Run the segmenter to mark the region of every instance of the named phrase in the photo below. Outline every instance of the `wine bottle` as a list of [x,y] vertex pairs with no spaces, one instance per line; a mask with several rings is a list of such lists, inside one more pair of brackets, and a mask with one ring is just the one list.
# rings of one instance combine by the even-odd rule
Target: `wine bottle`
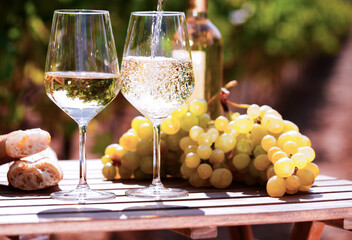
[[[222,40],[220,32],[212,22],[208,19],[207,14],[208,8],[207,0],[189,0],[188,4],[187,21],[187,26],[192,57],[195,80],[195,88],[190,100],[198,98],[203,98],[207,101],[220,92],[222,85],[223,66]],[[217,99],[210,104],[208,109],[209,113],[212,118],[219,116],[221,113],[221,105],[218,97]]]

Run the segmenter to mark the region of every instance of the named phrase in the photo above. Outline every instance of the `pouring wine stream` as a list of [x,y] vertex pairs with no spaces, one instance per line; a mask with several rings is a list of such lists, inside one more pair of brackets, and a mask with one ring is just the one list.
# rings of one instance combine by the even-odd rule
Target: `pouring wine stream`
[[150,49],[151,47],[151,57],[154,58],[156,54],[157,49],[159,42],[159,38],[161,25],[162,19],[162,8],[163,0],[158,0],[157,10],[157,14],[156,18],[157,19],[153,18],[152,31],[152,39]]

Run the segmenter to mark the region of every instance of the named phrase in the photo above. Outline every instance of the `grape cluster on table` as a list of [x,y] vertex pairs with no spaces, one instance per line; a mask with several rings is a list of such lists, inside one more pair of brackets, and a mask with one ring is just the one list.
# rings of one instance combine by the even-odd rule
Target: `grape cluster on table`
[[[161,125],[161,157],[162,176],[181,177],[187,179],[193,187],[204,187],[227,188],[233,181],[242,182],[248,185],[258,185],[266,186],[267,194],[272,197],[282,197],[285,193],[293,194],[299,191],[308,191],[314,182],[319,173],[319,168],[313,161],[315,157],[315,152],[308,137],[300,133],[297,125],[288,120],[284,120],[277,111],[266,105],[260,106],[253,104],[248,107],[245,115],[237,112],[229,114],[228,117],[220,116],[212,121],[207,113],[207,102],[203,99],[195,99],[188,105],[183,105],[170,115]],[[143,179],[151,178],[153,171],[153,126],[149,120],[141,116],[137,116],[132,120],[130,129],[120,137],[119,142],[106,147],[105,154],[101,159],[104,165],[102,171],[105,178],[109,180],[121,178],[126,179],[130,178]]]

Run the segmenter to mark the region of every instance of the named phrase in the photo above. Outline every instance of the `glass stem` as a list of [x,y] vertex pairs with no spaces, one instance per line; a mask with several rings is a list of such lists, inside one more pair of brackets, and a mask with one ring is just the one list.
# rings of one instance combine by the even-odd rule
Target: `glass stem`
[[152,185],[156,186],[163,187],[160,176],[161,157],[160,150],[160,137],[161,133],[160,128],[160,124],[156,125],[153,124],[153,168],[153,178]]
[[87,183],[87,174],[86,153],[86,139],[87,125],[79,125],[79,151],[80,167],[79,183],[77,187],[80,188],[87,188],[89,187]]

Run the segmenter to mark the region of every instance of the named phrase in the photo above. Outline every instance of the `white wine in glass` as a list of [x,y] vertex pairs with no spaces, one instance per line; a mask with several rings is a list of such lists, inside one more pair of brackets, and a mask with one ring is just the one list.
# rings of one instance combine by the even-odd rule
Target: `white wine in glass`
[[87,182],[86,159],[85,147],[87,126],[90,121],[115,98],[119,91],[119,73],[118,62],[112,30],[108,11],[96,10],[56,10],[54,13],[50,40],[47,55],[45,71],[44,84],[46,92],[50,99],[67,114],[76,121],[79,127],[80,135],[79,144],[80,152],[79,182],[75,190],[54,192],[50,195],[54,198],[64,200],[71,200],[82,202],[93,200],[98,200],[111,199],[115,197],[114,193],[91,190]]
[[152,122],[154,131],[153,178],[152,184],[148,187],[140,189],[132,189],[125,192],[128,196],[160,199],[187,196],[187,191],[181,189],[165,188],[162,183],[160,177],[160,126],[163,120],[186,101],[192,93],[194,88],[194,78],[186,25],[185,20],[184,13],[180,12],[168,12],[159,11],[155,12],[134,12],[131,14],[121,68],[121,92],[128,101],[147,118]]

